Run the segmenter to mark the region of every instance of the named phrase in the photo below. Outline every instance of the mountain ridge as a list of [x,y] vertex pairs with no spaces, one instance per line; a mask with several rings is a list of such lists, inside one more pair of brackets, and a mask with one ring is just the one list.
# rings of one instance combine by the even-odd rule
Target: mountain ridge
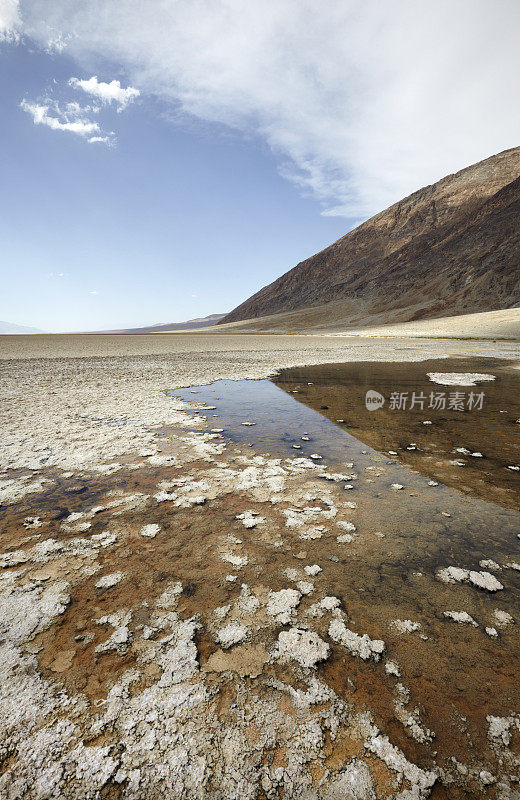
[[520,303],[520,234],[515,220],[520,218],[520,147],[510,149],[465,168],[411,194],[368,220],[313,256],[301,262],[239,305],[218,323],[223,324],[343,302],[342,310],[355,326],[376,315],[402,313],[402,320],[477,312],[513,306]]
[[128,329],[123,329],[115,332],[122,333],[148,333],[198,329],[211,326],[217,324],[226,314],[211,314],[207,316],[195,318],[184,322],[174,323],[163,323],[150,326],[145,326]]
[[32,334],[40,334],[45,333],[44,331],[33,327],[15,324],[4,321],[0,321],[0,335]]

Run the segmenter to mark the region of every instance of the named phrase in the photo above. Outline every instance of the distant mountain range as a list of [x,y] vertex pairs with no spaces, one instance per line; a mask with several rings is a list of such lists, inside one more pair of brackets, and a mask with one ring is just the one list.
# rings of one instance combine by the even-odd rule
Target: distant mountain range
[[217,324],[226,314],[212,314],[205,317],[192,319],[185,322],[157,324],[155,325],[129,329],[125,329],[117,332],[122,333],[146,333],[165,332],[183,330],[189,330],[202,328]]
[[24,326],[2,321],[0,321],[0,335],[7,334],[37,334],[44,333],[44,331],[32,327]]
[[[462,170],[416,192],[373,217],[319,253],[303,261],[241,304],[221,320],[220,324],[252,320],[263,329],[281,324],[286,330],[313,327],[353,327],[424,319],[518,307],[520,301],[520,146],[498,154]],[[251,321],[244,327],[253,328]]]

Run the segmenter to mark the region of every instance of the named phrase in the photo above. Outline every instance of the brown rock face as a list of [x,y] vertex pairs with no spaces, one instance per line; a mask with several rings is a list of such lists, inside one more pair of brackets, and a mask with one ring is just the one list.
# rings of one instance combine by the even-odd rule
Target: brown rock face
[[400,321],[513,307],[520,303],[520,146],[489,158],[420,190],[373,217],[319,253],[302,262],[251,297],[222,319],[222,324],[341,301],[341,316],[353,324],[368,322],[376,315],[395,319],[398,311]]

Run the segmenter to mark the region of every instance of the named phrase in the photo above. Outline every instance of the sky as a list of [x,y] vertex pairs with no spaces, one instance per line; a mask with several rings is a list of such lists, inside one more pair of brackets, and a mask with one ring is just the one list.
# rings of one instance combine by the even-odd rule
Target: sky
[[0,0],[0,320],[56,331],[111,329],[177,321],[228,311],[305,258],[323,248],[367,218],[419,188],[494,153],[520,144],[520,3],[516,0],[323,0],[59,0]]

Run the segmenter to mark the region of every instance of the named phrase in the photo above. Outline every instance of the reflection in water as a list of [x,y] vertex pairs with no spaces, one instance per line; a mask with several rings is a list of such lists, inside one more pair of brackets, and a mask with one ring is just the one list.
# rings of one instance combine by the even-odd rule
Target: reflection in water
[[[368,445],[383,453],[388,453],[427,476],[475,496],[515,509],[520,507],[520,463],[520,371],[506,361],[464,358],[414,363],[366,363],[330,364],[284,370],[275,379],[275,383],[303,403],[316,410]],[[476,386],[438,384],[431,381],[426,373],[479,373],[495,375],[495,381],[479,381]],[[367,409],[366,392],[375,392],[385,398],[384,404]]]

